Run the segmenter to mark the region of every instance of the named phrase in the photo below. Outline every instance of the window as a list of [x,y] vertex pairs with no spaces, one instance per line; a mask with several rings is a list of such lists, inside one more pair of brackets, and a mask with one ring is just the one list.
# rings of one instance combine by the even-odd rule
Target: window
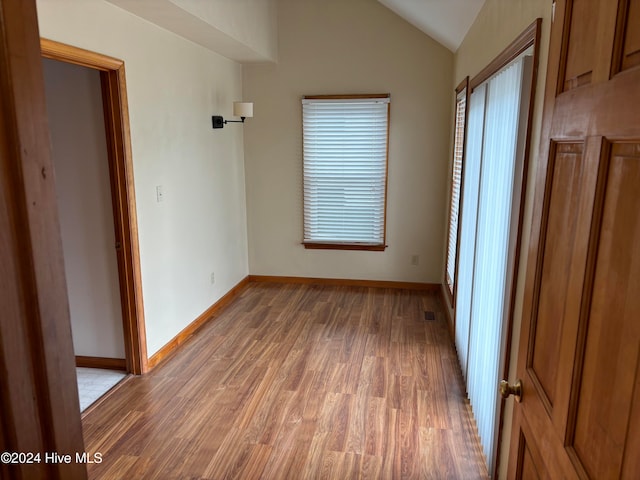
[[386,192],[390,95],[379,95],[329,96],[307,96],[302,99],[303,130],[304,246],[308,248],[375,250],[385,250]]
[[466,108],[468,77],[456,88],[455,130],[452,173],[448,229],[447,248],[446,283],[452,299],[454,294],[458,249],[459,217],[464,151],[466,120]]

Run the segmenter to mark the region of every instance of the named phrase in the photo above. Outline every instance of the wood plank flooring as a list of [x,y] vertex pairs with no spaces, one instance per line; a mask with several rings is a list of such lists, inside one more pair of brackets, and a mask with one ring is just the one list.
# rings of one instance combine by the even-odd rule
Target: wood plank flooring
[[[86,448],[89,453],[101,452],[104,462],[88,466],[91,479],[232,479],[402,479],[485,479],[487,473],[463,386],[458,364],[437,295],[432,292],[357,287],[251,283],[240,296],[197,334],[176,355],[144,377],[133,377],[83,419]],[[435,320],[425,320],[425,312],[435,312]]]

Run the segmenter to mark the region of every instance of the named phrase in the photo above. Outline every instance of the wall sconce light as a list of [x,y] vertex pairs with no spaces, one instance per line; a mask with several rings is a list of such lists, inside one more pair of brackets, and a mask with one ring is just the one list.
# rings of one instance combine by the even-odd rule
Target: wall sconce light
[[253,117],[253,103],[249,102],[233,102],[233,116],[242,118],[239,120],[224,120],[222,116],[212,116],[212,123],[213,129],[223,128],[225,124],[230,123],[244,123],[245,118],[249,118]]

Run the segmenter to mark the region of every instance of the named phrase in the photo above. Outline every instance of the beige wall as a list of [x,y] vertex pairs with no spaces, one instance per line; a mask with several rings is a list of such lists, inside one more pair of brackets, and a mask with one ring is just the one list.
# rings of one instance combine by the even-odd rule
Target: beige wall
[[250,48],[267,60],[273,61],[277,60],[277,19],[276,6],[277,0],[235,0],[231,1],[225,0],[210,1],[194,0],[170,0],[175,4]]
[[123,9],[235,61],[242,62],[256,62],[275,61],[277,57],[277,45],[276,0],[105,0]]
[[[125,61],[133,156],[148,353],[152,355],[248,274],[242,128],[211,129],[211,114],[231,116],[233,101],[242,98],[241,66],[202,47],[160,28],[102,0],[39,0],[37,4],[41,36],[119,58]],[[156,188],[160,184],[164,189],[164,202],[156,202]],[[211,272],[215,272],[215,285],[210,282]]]
[[43,62],[48,116],[56,183],[56,189],[64,257],[75,355],[115,358],[125,357],[115,240],[100,79],[98,71],[65,63],[45,59]]
[[[451,111],[449,94],[452,81],[453,54],[377,2],[369,0],[282,0],[278,3],[279,61],[274,65],[244,65],[244,99],[255,102],[254,117],[245,124],[245,166],[246,170],[250,273],[255,274],[429,282],[440,282],[442,278],[444,223]],[[301,97],[306,94],[346,94],[351,93],[391,93],[391,117],[388,186],[387,234],[388,249],[384,252],[305,250],[302,246],[302,162]],[[411,255],[420,255],[420,265],[411,266]]]
[[[487,0],[455,55],[454,64],[454,80],[450,87],[451,92],[466,75],[472,78],[505,48],[538,17],[543,18],[539,66],[536,90],[536,99],[533,116],[530,161],[524,219],[522,252],[526,252],[528,248],[535,175],[540,138],[544,87],[546,78],[546,70],[551,18],[551,2],[547,0]],[[522,254],[520,261],[516,291],[516,303],[515,307],[509,379],[515,379],[524,283],[524,272],[526,265],[526,255]],[[513,401],[506,402],[499,471],[499,478],[506,478],[506,466],[508,458]]]

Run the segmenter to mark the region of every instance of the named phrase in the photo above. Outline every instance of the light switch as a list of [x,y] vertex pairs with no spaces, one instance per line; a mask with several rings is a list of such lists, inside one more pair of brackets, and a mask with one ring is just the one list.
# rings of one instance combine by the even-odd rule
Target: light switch
[[164,199],[164,189],[162,185],[158,185],[157,187],[156,185],[156,195],[157,201],[158,203],[163,201]]

